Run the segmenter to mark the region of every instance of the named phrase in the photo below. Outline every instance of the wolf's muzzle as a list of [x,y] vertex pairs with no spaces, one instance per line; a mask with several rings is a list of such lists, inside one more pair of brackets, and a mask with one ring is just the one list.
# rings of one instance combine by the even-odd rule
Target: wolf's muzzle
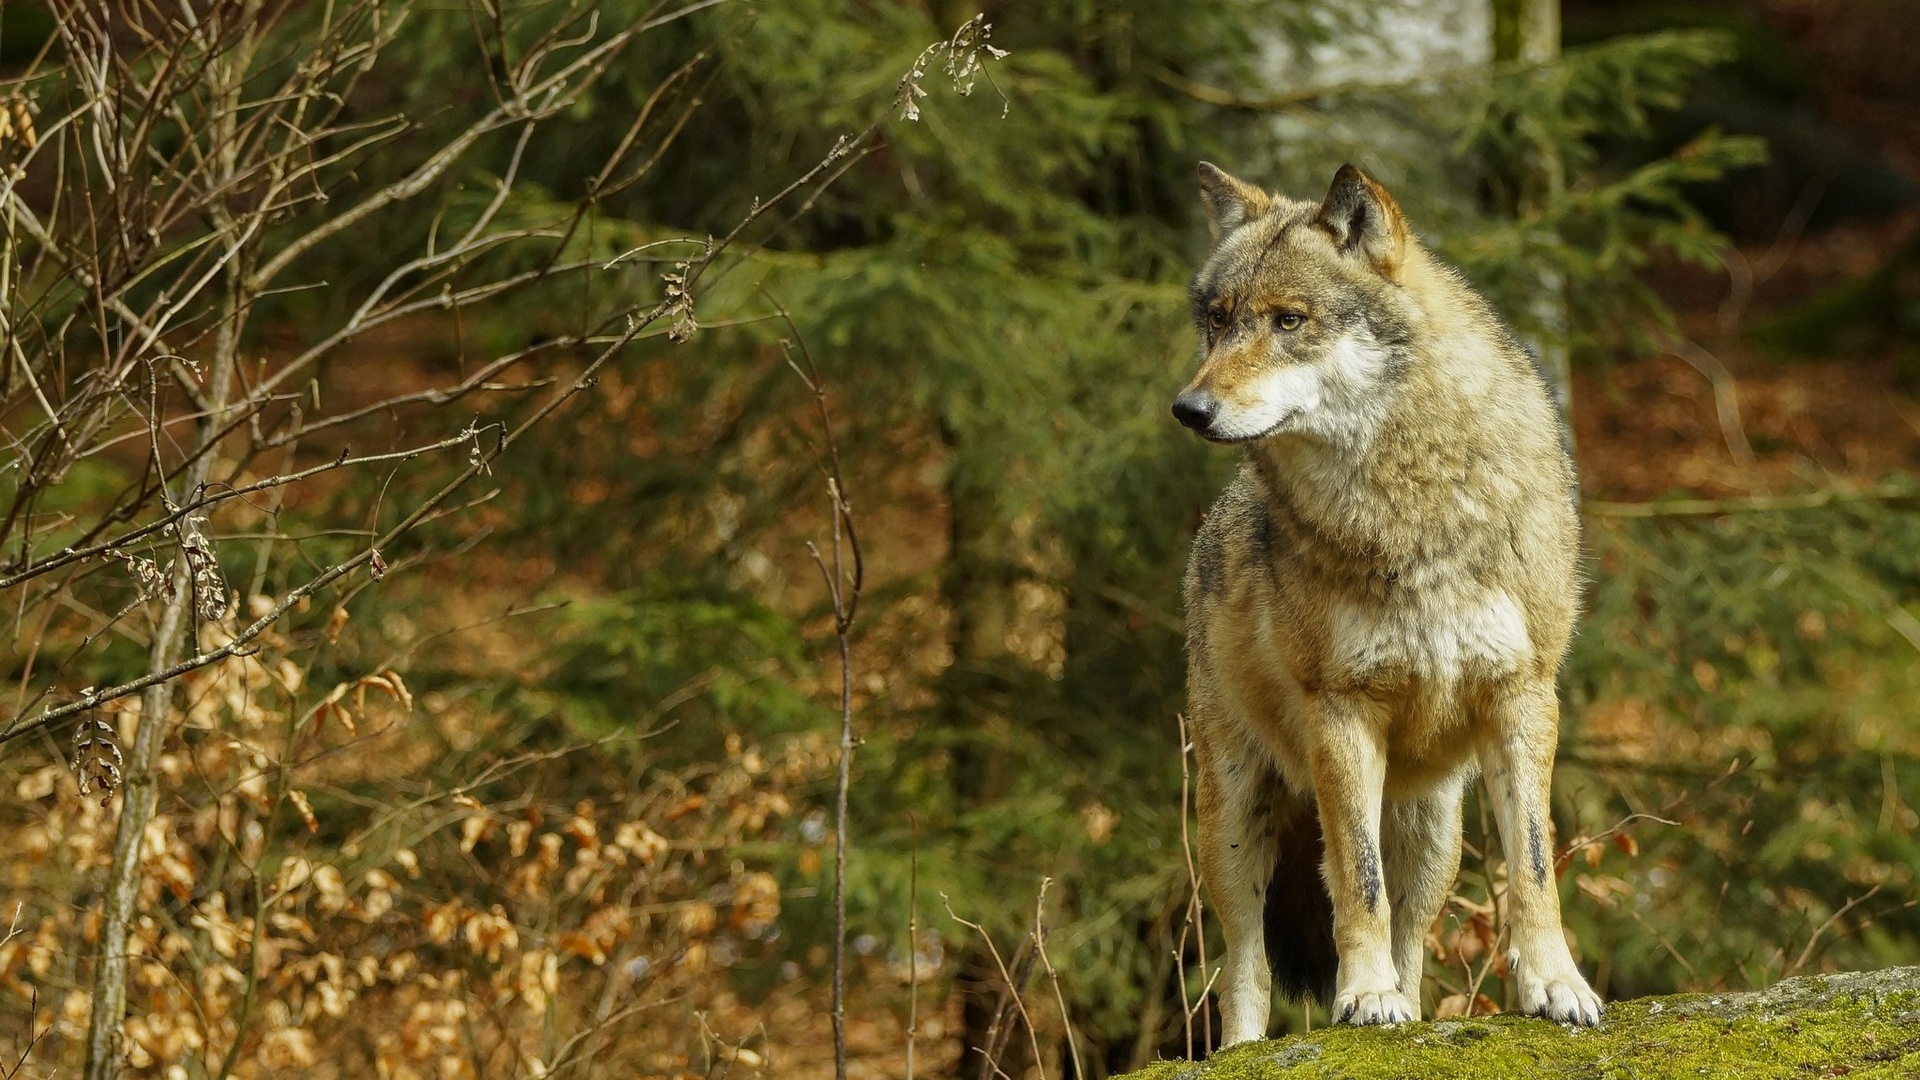
[[1201,389],[1180,394],[1172,403],[1171,412],[1175,419],[1190,429],[1205,434],[1220,411],[1220,402],[1211,394]]

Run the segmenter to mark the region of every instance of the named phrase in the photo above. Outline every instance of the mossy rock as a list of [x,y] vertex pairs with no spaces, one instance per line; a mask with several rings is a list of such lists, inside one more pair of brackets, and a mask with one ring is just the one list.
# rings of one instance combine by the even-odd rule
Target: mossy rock
[[1847,1076],[1851,1080],[1920,1077],[1920,966],[1879,971],[1792,979],[1760,992],[1689,995],[1633,1000],[1609,1005],[1600,1029],[1568,1029],[1543,1020],[1510,1016],[1432,1021],[1389,1028],[1334,1028],[1276,1041],[1253,1043],[1222,1051],[1205,1063],[1159,1062],[1123,1080],[1498,1080],[1522,1078],[1745,1080]]

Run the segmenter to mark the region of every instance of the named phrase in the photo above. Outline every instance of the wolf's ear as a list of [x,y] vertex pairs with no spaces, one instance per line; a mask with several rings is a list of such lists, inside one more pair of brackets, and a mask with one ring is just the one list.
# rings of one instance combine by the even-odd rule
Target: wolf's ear
[[1365,258],[1384,275],[1393,277],[1404,258],[1409,241],[1409,231],[1400,209],[1384,188],[1351,164],[1345,164],[1337,172],[1315,223],[1330,235],[1337,247],[1344,252]]
[[1212,164],[1204,161],[1198,164],[1198,175],[1212,240],[1216,243],[1223,237],[1247,222],[1263,215],[1271,205],[1270,197],[1259,188],[1231,176]]

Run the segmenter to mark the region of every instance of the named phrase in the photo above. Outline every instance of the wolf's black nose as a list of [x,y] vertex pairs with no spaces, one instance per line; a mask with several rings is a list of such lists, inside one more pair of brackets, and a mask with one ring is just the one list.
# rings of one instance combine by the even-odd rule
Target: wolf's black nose
[[1196,431],[1202,431],[1209,427],[1219,410],[1219,401],[1206,391],[1192,391],[1181,395],[1174,400],[1171,410],[1172,415],[1185,426]]

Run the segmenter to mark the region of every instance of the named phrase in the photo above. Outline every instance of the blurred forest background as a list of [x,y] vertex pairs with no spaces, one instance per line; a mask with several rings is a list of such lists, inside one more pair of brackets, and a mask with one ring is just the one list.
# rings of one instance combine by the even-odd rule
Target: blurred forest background
[[[1187,540],[1237,459],[1182,432],[1165,411],[1193,364],[1184,285],[1203,248],[1195,160],[1310,198],[1345,160],[1366,166],[1565,376],[1588,524],[1588,609],[1568,667],[1555,822],[1568,927],[1604,996],[1762,986],[1789,974],[1920,962],[1914,879],[1920,765],[1920,451],[1920,12],[1903,0],[1307,2],[824,0],[0,0],[0,605],[8,616],[0,731],[0,1066],[9,1076],[830,1077],[841,625],[853,724],[845,875],[848,1076],[1099,1077],[1208,1046],[1208,936],[1188,858],[1179,583]],[[1434,929],[1426,1008],[1449,1015],[1499,1008],[1501,865],[1473,801],[1460,891]]]

